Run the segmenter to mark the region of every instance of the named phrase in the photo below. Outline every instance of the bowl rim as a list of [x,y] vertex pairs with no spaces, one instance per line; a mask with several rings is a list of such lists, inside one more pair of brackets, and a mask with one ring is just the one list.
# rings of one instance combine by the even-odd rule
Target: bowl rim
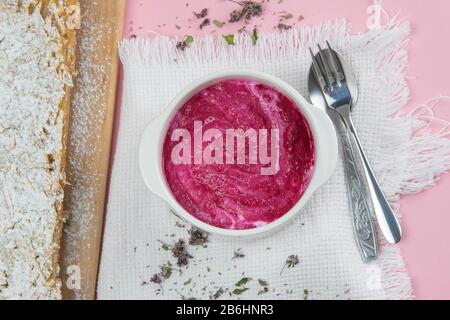
[[[337,161],[337,138],[330,142],[335,145],[330,150],[335,150],[335,161],[331,161],[332,170],[324,177],[319,177],[318,166],[318,161],[325,156],[325,152],[330,146],[321,145],[320,132],[320,126],[324,125],[324,121],[328,121],[326,125],[333,126],[325,112],[313,106],[296,90],[292,86],[280,79],[266,73],[243,70],[227,70],[206,75],[199,78],[186,87],[168,104],[162,114],[156,118],[147,126],[147,131],[153,125],[152,134],[144,134],[140,147],[140,167],[146,185],[153,191],[155,182],[149,180],[145,173],[146,159],[148,159],[147,145],[148,139],[158,139],[155,145],[156,151],[157,181],[160,185],[159,196],[168,203],[176,215],[202,230],[214,234],[235,237],[249,237],[264,234],[280,228],[299,214],[301,208],[305,205],[312,195],[331,175]],[[231,79],[251,79],[273,87],[293,100],[296,105],[305,117],[310,127],[314,141],[315,162],[311,179],[309,184],[300,198],[285,214],[273,221],[263,226],[250,229],[241,229],[237,230],[221,228],[205,223],[185,210],[174,197],[165,177],[162,158],[163,147],[170,121],[187,100],[205,88],[215,83]],[[159,136],[155,138],[155,132],[159,132]]]

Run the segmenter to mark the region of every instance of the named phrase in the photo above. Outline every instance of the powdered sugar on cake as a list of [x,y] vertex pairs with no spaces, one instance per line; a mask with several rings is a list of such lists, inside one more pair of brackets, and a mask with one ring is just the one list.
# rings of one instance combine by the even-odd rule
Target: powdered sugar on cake
[[70,73],[63,70],[63,58],[61,54],[61,36],[51,18],[43,19],[38,8],[30,13],[26,8],[13,6],[14,1],[7,1],[0,5],[0,200],[0,299],[53,299],[61,297],[57,262],[61,222],[60,211],[62,210],[64,174],[62,160],[63,146],[63,113],[59,105],[65,96],[65,86],[72,86]]

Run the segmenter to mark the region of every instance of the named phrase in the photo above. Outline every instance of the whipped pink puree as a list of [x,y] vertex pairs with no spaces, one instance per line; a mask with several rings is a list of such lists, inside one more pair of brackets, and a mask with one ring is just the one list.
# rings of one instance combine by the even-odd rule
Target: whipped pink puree
[[[225,80],[202,90],[182,106],[170,123],[163,149],[163,167],[167,182],[173,194],[181,206],[188,212],[200,220],[210,225],[226,229],[250,229],[265,225],[281,217],[290,210],[301,197],[308,186],[312,177],[315,159],[314,142],[310,127],[302,113],[291,99],[276,89],[252,80]],[[180,142],[170,140],[174,129],[185,128],[194,136],[194,121],[203,121],[203,132],[210,128],[220,129],[225,140],[225,129],[269,129],[279,128],[279,171],[274,175],[261,175],[261,164],[193,164],[174,164],[171,159],[172,148]],[[268,152],[270,156],[270,138]],[[210,143],[204,142],[204,147]],[[248,157],[248,147],[245,153]]]

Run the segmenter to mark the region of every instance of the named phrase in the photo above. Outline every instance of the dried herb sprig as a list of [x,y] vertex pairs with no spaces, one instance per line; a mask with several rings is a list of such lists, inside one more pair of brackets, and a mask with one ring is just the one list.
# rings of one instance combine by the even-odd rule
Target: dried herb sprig
[[243,19],[248,24],[253,17],[261,16],[262,14],[262,4],[251,0],[239,1],[229,0],[240,5],[242,9],[238,10],[234,10],[234,11],[230,13],[230,17],[229,22],[232,23],[241,21]]
[[300,261],[298,255],[290,255],[287,259],[280,273],[280,276],[286,267],[291,268],[295,267],[299,262]]

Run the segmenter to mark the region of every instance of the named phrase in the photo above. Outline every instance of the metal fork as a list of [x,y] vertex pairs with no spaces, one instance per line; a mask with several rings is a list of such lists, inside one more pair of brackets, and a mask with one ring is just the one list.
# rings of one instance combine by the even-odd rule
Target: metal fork
[[[316,57],[310,49],[313,60],[313,69],[317,82],[320,87],[329,110],[338,114],[343,123],[339,129],[340,132],[346,131],[346,135],[341,135],[341,139],[345,156],[346,150],[352,154],[352,143],[348,139],[349,134],[357,146],[358,153],[354,154],[358,159],[363,169],[363,173],[361,176],[357,171],[357,176],[363,177],[368,190],[368,196],[370,196],[373,208],[381,230],[387,240],[391,243],[396,243],[400,241],[402,232],[398,221],[389,203],[383,193],[375,176],[362,146],[350,114],[354,99],[352,96],[350,88],[357,94],[357,83],[349,83],[356,77],[348,75],[352,70],[342,68],[343,62],[340,57],[331,47],[327,40],[327,49],[324,50],[318,45],[319,51]],[[356,167],[354,159],[347,159],[353,163],[352,167]],[[333,122],[336,124],[336,118]]]

